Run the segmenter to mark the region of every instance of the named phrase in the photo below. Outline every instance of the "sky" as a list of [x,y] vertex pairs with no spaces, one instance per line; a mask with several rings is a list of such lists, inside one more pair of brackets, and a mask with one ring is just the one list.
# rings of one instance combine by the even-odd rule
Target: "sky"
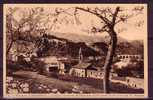
[[[128,19],[128,21],[124,23],[120,23],[115,26],[115,30],[119,36],[128,40],[142,40],[147,37],[147,6],[142,4],[113,4],[115,5],[109,4],[89,4],[80,5],[82,4],[62,4],[54,5],[56,4],[46,5],[45,4],[39,5],[25,5],[27,6],[20,4],[21,5],[9,4],[7,5],[5,5],[6,10],[9,7],[19,7],[20,9],[18,12],[14,13],[14,19],[15,17],[17,21],[20,21],[23,12],[27,10],[32,7],[43,7],[45,13],[51,12],[51,13],[55,10],[51,10],[57,7],[64,8],[62,9],[72,8],[77,6],[82,7],[94,7],[105,8],[109,7],[113,9],[118,6],[126,10],[125,11],[124,13],[129,14],[134,13],[130,11],[136,6],[143,6],[144,8],[142,14],[138,15]],[[69,16],[69,18],[65,18],[69,20],[67,21],[73,20],[73,23],[65,24],[66,23],[58,24],[56,25],[59,27],[51,30],[47,30],[50,32],[62,32],[71,34],[75,34],[93,36],[93,35],[88,33],[87,31],[91,29],[93,26],[100,27],[102,26],[101,21],[99,18],[94,15],[82,11],[78,11],[78,18],[81,23],[82,24],[74,24],[76,23],[74,20],[74,16]],[[103,36],[107,35],[107,33],[98,33],[97,36]],[[142,22],[144,24],[140,26],[141,27],[136,26],[138,22]],[[74,11],[75,10],[71,9],[66,12],[70,13],[74,13]],[[52,22],[50,22],[49,21],[48,26],[52,25]],[[65,16],[64,14],[62,15],[61,13],[61,19]],[[122,30],[120,33],[119,30]],[[42,27],[44,26],[43,24]],[[7,10],[6,11],[7,13]]]

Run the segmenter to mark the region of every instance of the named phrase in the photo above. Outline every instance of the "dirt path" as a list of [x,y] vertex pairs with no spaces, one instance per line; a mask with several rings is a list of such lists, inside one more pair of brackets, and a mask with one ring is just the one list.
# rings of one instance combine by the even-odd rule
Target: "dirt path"
[[[101,85],[101,80],[99,84],[99,82],[100,81],[96,81],[97,85],[95,87],[95,83],[94,85],[87,84],[88,82],[88,80],[85,80],[85,84],[84,82],[81,82],[76,79],[78,81],[66,81],[62,80],[47,76],[38,74],[37,72],[28,71],[24,71],[23,70],[15,72],[12,74],[22,79],[29,80],[34,83],[35,82],[39,82],[39,83],[47,85],[50,89],[57,89],[61,91],[69,91],[71,94],[71,92],[75,86],[79,87],[79,90],[82,91],[84,92],[82,93],[103,93],[103,91],[101,86],[100,84],[100,88],[99,85],[100,83]],[[142,93],[145,91],[141,89],[136,89],[128,87],[125,85],[124,84],[116,83],[111,82],[111,88],[110,92],[113,93]]]
[[69,82],[61,80],[60,80],[50,77],[38,74],[37,72],[25,71],[20,71],[12,73],[17,76],[24,77],[24,78],[33,79],[33,80],[41,83],[44,84],[48,85],[50,88],[55,88],[61,90],[72,91],[72,90],[74,86],[78,86],[81,92],[82,91],[86,93],[103,93],[103,90],[98,89],[88,85],[84,84],[80,84],[76,82]]

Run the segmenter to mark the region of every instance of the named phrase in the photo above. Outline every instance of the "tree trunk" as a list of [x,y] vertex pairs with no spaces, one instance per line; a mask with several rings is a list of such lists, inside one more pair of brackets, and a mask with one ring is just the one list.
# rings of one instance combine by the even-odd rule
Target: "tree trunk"
[[104,72],[103,85],[104,93],[109,93],[110,87],[109,77],[111,68],[111,63],[112,65],[113,58],[115,51],[117,43],[117,37],[116,33],[112,28],[112,31],[111,29],[109,33],[110,37],[111,37],[109,46],[107,54],[105,61],[104,68]]
[[8,55],[10,50],[12,46],[14,41],[12,39],[11,42],[7,49],[6,54],[7,55]]

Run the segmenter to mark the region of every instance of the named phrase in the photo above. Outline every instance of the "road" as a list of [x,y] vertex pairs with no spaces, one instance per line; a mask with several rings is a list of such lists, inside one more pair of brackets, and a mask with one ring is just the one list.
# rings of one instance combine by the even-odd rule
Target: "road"
[[89,92],[94,93],[102,93],[103,91],[103,90],[95,88],[89,85],[84,84],[80,84],[76,82],[70,82],[61,80],[46,76],[38,74],[37,72],[25,71],[17,71],[19,72],[15,72],[14,75],[18,76],[22,76],[24,78],[28,78],[33,79],[33,80],[41,83],[46,84],[51,88],[55,88],[59,90],[63,90],[68,91],[72,90],[74,86],[78,86],[81,92],[82,91],[86,93],[91,93]]
[[[102,80],[95,80],[93,84],[92,83],[91,81],[90,83],[92,84],[87,84],[90,82],[87,80],[85,80],[83,79],[79,81],[67,81],[47,76],[38,74],[37,72],[27,71],[16,71],[18,72],[14,72],[13,75],[18,76],[21,78],[26,80],[27,79],[32,79],[32,81],[35,81],[40,83],[45,84],[51,88],[55,88],[59,90],[66,91],[72,91],[73,87],[77,86],[77,88],[78,86],[80,91],[83,91],[83,93],[103,93],[102,84]],[[134,89],[126,86],[126,85],[118,83],[112,83],[111,81],[110,85],[111,83],[111,91],[109,92],[114,93],[143,93],[143,90],[139,89]]]

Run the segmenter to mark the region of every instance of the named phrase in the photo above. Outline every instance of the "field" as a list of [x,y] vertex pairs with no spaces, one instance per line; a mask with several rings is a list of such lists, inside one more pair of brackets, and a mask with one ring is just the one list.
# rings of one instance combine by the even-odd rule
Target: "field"
[[[98,80],[90,78],[85,78],[73,77],[63,76],[53,77],[49,76],[41,75],[36,72],[28,71],[24,71],[20,70],[20,71],[15,72],[14,71],[13,76],[7,76],[6,84],[7,92],[8,93],[46,93],[103,93],[102,80]],[[141,89],[135,89],[131,88],[119,83],[115,83],[111,82],[111,93],[141,93],[145,92]]]

